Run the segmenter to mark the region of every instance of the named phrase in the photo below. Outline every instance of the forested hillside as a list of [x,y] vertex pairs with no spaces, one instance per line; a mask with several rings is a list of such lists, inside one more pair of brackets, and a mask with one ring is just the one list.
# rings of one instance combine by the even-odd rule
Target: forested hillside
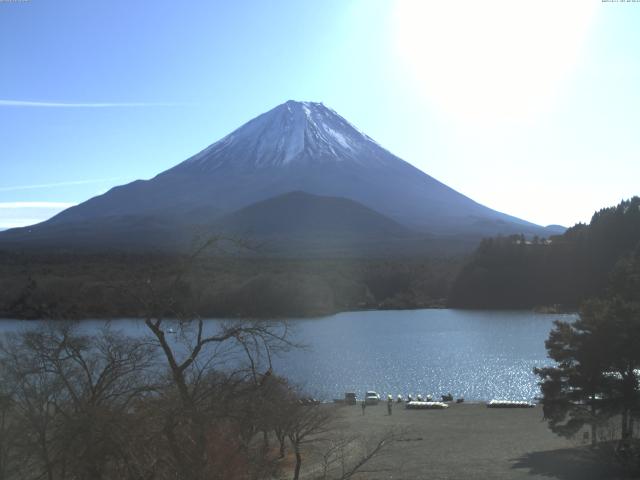
[[449,300],[451,306],[463,308],[528,308],[551,306],[569,309],[575,308],[583,299],[602,294],[606,288],[615,267],[621,267],[640,251],[640,197],[634,197],[613,207],[603,209],[594,214],[589,225],[577,224],[562,235],[544,239],[534,238],[531,242],[520,236],[498,237],[483,240],[470,260],[461,270],[453,285]]
[[174,308],[197,312],[203,316],[249,317],[311,316],[358,309],[424,308],[444,305],[449,288],[460,266],[460,258],[358,259],[302,259],[213,257],[204,255],[189,266],[188,258],[177,256],[103,255],[25,255],[0,252],[0,318],[108,318],[145,316],[138,299],[149,290],[163,292],[175,300]]

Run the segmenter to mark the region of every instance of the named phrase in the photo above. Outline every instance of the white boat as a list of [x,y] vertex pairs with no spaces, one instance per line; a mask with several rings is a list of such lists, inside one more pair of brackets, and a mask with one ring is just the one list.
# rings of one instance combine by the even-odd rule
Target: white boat
[[406,409],[445,409],[449,407],[449,405],[443,402],[439,402],[417,401],[411,401],[406,403]]
[[496,400],[494,399],[487,403],[487,408],[531,408],[535,407],[535,404],[527,401],[502,400]]

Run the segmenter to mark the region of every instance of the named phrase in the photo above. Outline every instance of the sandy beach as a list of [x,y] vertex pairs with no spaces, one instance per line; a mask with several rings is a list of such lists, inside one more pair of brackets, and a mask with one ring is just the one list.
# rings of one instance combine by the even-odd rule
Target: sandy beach
[[363,416],[360,405],[338,407],[339,424],[348,432],[373,439],[391,428],[405,431],[404,440],[396,443],[383,455],[372,462],[367,470],[371,470],[357,478],[376,479],[469,479],[587,480],[620,478],[620,473],[596,458],[591,452],[585,438],[570,440],[559,437],[552,433],[542,419],[542,407],[523,409],[488,409],[485,404],[454,404],[445,410],[406,410],[403,404],[394,403],[392,416],[388,416],[386,403],[382,402],[376,406],[367,406]]

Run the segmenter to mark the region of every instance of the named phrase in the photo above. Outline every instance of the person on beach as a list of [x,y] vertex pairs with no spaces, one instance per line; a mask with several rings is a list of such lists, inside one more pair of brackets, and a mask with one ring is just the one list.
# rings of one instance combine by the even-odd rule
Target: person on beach
[[363,417],[365,415],[366,403],[364,399],[361,403],[362,413]]
[[392,400],[390,399],[387,403],[388,415],[391,416],[392,414]]

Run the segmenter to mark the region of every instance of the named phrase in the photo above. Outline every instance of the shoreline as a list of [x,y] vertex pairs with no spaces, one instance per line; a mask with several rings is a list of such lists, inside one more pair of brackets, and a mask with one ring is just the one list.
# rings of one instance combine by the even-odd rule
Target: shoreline
[[[321,313],[305,314],[306,313],[279,316],[275,315],[265,316],[202,316],[206,320],[242,320],[253,321],[280,320],[301,320],[320,319],[346,313],[369,312],[417,311],[422,310],[453,310],[473,312],[475,311],[482,312],[496,311],[503,312],[529,312],[544,315],[570,315],[579,314],[578,310],[547,310],[541,307],[527,308],[465,308],[440,305],[438,306],[428,306],[402,307],[394,306],[375,308],[359,308],[329,311]],[[120,320],[143,320],[145,316],[135,315],[114,317],[110,316],[93,316],[84,318],[21,317],[5,312],[0,312],[0,322],[5,320],[18,321],[63,321]],[[168,321],[175,321],[177,318],[165,317]]]

